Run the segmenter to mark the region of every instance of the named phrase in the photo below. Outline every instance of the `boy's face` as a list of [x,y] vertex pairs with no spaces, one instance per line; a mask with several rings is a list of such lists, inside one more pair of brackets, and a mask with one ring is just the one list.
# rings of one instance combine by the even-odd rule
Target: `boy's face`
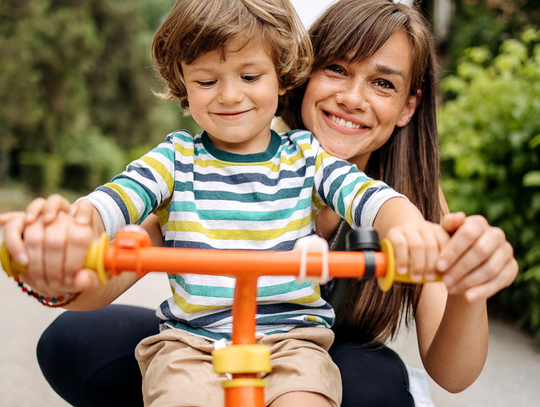
[[270,56],[261,44],[251,40],[242,50],[236,51],[238,42],[231,41],[222,60],[219,51],[213,51],[200,56],[191,64],[181,63],[185,84],[187,90],[190,112],[194,119],[207,132],[213,146],[228,152],[240,154],[251,154],[265,151],[270,141],[270,125],[278,105],[278,95],[284,95],[285,89],[280,88],[273,61]]

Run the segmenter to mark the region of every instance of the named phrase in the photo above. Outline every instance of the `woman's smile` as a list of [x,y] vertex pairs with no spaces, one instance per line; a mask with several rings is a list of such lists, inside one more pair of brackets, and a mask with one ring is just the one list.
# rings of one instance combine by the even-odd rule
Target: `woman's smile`
[[357,120],[352,120],[346,117],[342,114],[335,114],[335,113],[323,110],[322,113],[324,119],[330,127],[331,127],[346,134],[348,133],[353,134],[358,134],[365,131],[370,128]]

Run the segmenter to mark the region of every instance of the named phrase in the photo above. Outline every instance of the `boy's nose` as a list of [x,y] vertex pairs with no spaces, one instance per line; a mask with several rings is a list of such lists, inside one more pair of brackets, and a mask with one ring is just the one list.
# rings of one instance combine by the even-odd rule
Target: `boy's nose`
[[231,81],[226,81],[221,84],[218,100],[221,103],[227,104],[238,103],[242,101],[243,97],[243,93],[239,87]]

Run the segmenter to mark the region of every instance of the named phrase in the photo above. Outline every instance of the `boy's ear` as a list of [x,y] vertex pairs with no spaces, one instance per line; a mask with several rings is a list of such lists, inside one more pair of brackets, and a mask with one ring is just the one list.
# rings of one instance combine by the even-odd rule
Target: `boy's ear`
[[422,99],[422,93],[419,89],[415,95],[410,95],[407,101],[400,117],[396,124],[397,127],[403,127],[407,125],[411,119],[415,112]]
[[286,95],[285,94],[287,91],[287,89],[285,88],[279,87],[278,94],[280,96]]

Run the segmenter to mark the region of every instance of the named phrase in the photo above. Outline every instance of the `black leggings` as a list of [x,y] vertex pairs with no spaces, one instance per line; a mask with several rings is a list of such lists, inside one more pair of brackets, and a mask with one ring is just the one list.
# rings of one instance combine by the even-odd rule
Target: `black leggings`
[[[141,390],[141,375],[133,353],[136,345],[144,338],[158,333],[158,323],[154,310],[124,305],[112,305],[99,310],[83,312],[64,312],[44,332],[37,346],[37,358],[44,376],[54,390],[66,401],[76,407],[132,407],[143,406]],[[386,347],[376,350],[369,350],[346,342],[336,341],[330,350],[330,355],[341,371],[343,386],[343,407],[370,406],[414,407],[414,401],[408,390],[408,376],[404,364],[395,352]]]

